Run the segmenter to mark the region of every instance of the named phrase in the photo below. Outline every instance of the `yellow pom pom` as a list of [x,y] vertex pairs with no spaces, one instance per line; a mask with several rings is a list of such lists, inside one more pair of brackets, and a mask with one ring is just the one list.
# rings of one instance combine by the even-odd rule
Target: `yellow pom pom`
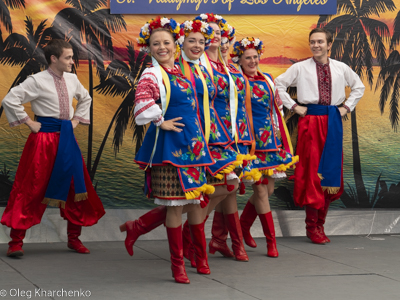
[[211,185],[207,185],[209,184],[205,185],[204,184],[205,189],[205,193],[208,194],[213,194],[215,191],[215,187]]
[[213,176],[219,180],[223,179],[224,175],[220,174],[215,174],[217,175]]
[[195,198],[199,197],[201,193],[200,189],[196,189],[198,190],[194,190],[193,193],[195,197]]

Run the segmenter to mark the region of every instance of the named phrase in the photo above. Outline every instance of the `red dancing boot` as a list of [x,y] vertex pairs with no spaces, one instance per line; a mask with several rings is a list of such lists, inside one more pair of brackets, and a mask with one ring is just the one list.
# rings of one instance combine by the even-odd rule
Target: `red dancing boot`
[[141,234],[145,234],[156,228],[165,222],[167,210],[165,206],[160,206],[153,209],[140,217],[136,220],[132,221],[128,221],[120,226],[120,231],[122,232],[126,231],[127,235],[125,241],[125,246],[128,253],[131,257],[134,254],[133,247],[134,244]]
[[324,238],[326,243],[329,243],[330,241],[330,240],[326,235],[324,231],[324,226],[326,218],[330,203],[328,203],[323,210],[318,210],[318,214],[317,229]]
[[261,222],[264,234],[266,238],[267,246],[267,256],[272,257],[278,257],[279,255],[276,245],[275,233],[274,222],[272,216],[272,212],[269,212],[265,214],[260,214],[258,215]]
[[182,226],[181,225],[176,228],[172,228],[166,227],[169,245],[171,256],[171,266],[172,274],[175,279],[176,283],[182,283],[189,284],[190,282],[188,278],[185,270],[185,266],[183,258],[182,230]]
[[11,228],[10,235],[10,236],[12,240],[8,243],[9,247],[6,255],[9,257],[16,257],[23,256],[24,252],[22,248],[23,242],[23,240],[25,236],[26,230],[19,230]]
[[225,221],[228,227],[232,242],[232,247],[234,254],[236,260],[241,261],[248,261],[249,259],[245,250],[243,242],[243,237],[242,233],[239,218],[237,210],[235,213],[231,214],[224,215]]
[[213,237],[209,243],[209,254],[213,254],[217,251],[221,253],[225,257],[234,257],[233,252],[229,248],[226,242],[228,235],[228,230],[225,224],[224,215],[220,212],[215,211],[214,214],[212,228],[211,232]]
[[250,232],[250,229],[254,222],[257,216],[257,212],[256,211],[255,206],[248,201],[240,217],[240,222],[243,236],[245,243],[249,246],[253,248],[254,248],[258,247]]
[[325,239],[317,228],[318,214],[318,210],[309,206],[305,206],[306,217],[305,221],[306,225],[306,230],[307,236],[313,243],[318,244],[325,244],[326,240]]
[[189,225],[194,248],[197,272],[200,274],[204,274],[207,275],[211,273],[209,268],[206,247],[206,241],[204,231],[204,221],[203,223],[195,225]]
[[187,219],[183,226],[182,234],[183,242],[183,256],[191,262],[191,266],[196,269],[196,262],[192,240],[189,225]]
[[68,220],[67,231],[68,238],[68,242],[67,247],[73,250],[74,250],[79,253],[84,254],[89,254],[90,252],[82,243],[78,238],[81,234],[81,232],[82,226],[74,224],[69,221]]

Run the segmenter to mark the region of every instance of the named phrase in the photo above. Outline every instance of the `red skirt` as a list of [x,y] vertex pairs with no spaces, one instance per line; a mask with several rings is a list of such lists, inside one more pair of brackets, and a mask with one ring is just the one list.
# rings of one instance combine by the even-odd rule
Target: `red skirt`
[[[40,223],[43,213],[48,205],[42,203],[52,171],[57,152],[59,140],[59,133],[44,133],[40,132],[30,134],[26,143],[20,160],[12,190],[6,207],[1,219],[1,224],[5,225],[14,229],[24,230]],[[85,163],[84,166],[84,174],[85,184],[88,195],[88,199],[77,202],[74,201],[74,187],[72,183],[69,192],[65,207],[65,209],[60,208],[60,213],[63,218],[77,225],[86,226],[90,226],[96,224],[105,213],[102,203],[93,187]]]
[[320,116],[306,115],[304,118],[300,117],[298,125],[298,139],[296,153],[299,157],[299,162],[296,166],[295,172],[294,191],[294,203],[301,207],[306,205],[318,209],[324,209],[326,201],[329,203],[335,200],[339,199],[343,192],[343,159],[341,167],[341,185],[338,193],[330,195],[327,191],[323,191],[321,185],[321,180],[318,175],[319,162],[321,158],[327,135],[328,123],[328,116]]

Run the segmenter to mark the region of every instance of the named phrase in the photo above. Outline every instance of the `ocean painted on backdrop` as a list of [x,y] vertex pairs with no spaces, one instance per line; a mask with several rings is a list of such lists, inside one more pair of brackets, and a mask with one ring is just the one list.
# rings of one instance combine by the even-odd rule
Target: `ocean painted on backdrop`
[[149,12],[156,15],[175,14],[196,14],[204,12],[216,12],[223,15],[229,14],[244,15],[329,15],[336,14],[337,10],[337,0],[150,0],[146,1],[142,0],[110,0],[110,8],[111,14],[149,14]]

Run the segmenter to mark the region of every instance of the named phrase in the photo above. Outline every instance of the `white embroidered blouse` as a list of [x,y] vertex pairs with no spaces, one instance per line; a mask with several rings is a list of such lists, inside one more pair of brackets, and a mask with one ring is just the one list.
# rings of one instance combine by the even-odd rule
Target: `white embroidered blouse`
[[[82,85],[75,74],[69,73],[64,73],[62,77],[58,76],[50,68],[46,70],[30,76],[26,80],[10,90],[10,91],[2,101],[2,105],[7,118],[11,127],[25,123],[30,119],[25,110],[23,104],[30,102],[32,110],[36,116],[47,117],[51,117],[64,120],[76,119],[83,124],[90,124],[90,106],[92,100],[88,92]],[[73,97],[78,101],[75,113],[72,104]]]
[[[163,123],[164,119],[162,115],[162,111],[160,107],[156,102],[160,97],[159,86],[156,78],[155,71],[154,67],[150,67],[145,69],[142,74],[137,86],[136,93],[135,105],[134,114],[135,122],[139,125],[144,125],[150,122],[154,122],[154,125],[159,126]],[[168,70],[171,72],[177,71],[177,67],[175,65],[175,69]]]
[[[309,59],[296,63],[290,67],[287,71],[276,78],[275,83],[281,99],[283,103],[288,109],[292,109],[297,104],[286,91],[289,86],[297,86],[297,99],[300,104],[318,104],[320,99],[317,71],[317,66],[313,58]],[[359,77],[348,65],[333,59],[329,59],[329,65],[331,73],[332,83],[331,105],[339,105],[345,101],[348,108],[353,111],[356,105],[363,95],[365,87]],[[346,99],[345,88],[347,86],[351,87],[351,91],[347,101]]]

